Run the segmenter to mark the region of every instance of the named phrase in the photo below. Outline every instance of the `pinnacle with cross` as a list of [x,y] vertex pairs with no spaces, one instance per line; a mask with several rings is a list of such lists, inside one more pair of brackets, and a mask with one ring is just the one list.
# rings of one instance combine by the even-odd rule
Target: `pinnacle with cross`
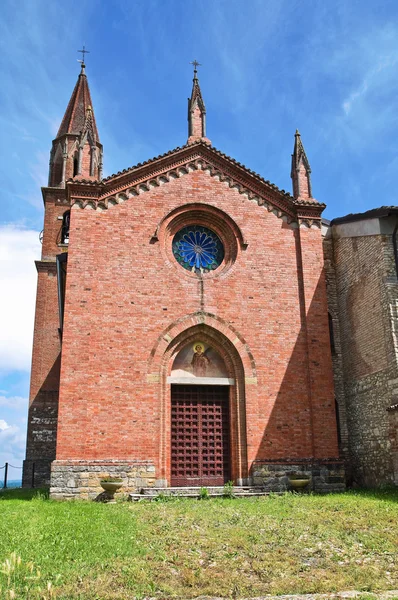
[[85,54],[90,53],[90,51],[88,51],[85,49],[85,45],[83,45],[83,49],[82,50],[78,50],[78,52],[82,53],[82,60],[79,60],[79,62],[81,62],[83,68],[85,65]]
[[201,63],[200,63],[195,59],[194,61],[190,62],[194,67],[194,78],[196,78],[197,72],[197,68],[198,66],[202,66]]

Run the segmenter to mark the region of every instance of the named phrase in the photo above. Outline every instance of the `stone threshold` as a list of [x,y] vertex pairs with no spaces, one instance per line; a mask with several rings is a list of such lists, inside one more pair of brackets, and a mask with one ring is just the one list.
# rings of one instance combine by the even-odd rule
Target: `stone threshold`
[[[179,498],[192,498],[197,499],[201,497],[201,489],[206,488],[209,498],[222,497],[230,496],[223,486],[204,486],[202,487],[178,487],[158,488],[154,487],[148,488],[141,488],[139,492],[135,493],[131,493],[127,496],[130,501],[155,500],[162,497]],[[266,491],[258,487],[234,486],[231,490],[231,496],[238,498],[249,497],[257,497],[266,496],[270,494],[281,494],[285,492],[274,492]]]

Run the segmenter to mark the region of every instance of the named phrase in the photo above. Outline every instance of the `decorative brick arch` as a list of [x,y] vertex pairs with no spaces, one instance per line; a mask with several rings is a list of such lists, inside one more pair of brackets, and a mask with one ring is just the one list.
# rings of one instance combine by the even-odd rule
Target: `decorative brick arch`
[[160,479],[164,485],[168,485],[170,478],[171,453],[170,449],[171,431],[170,415],[171,401],[171,386],[167,381],[175,357],[182,348],[198,339],[211,346],[218,352],[225,362],[229,378],[236,382],[230,386],[230,431],[231,453],[231,471],[234,482],[239,485],[248,483],[248,472],[246,418],[245,385],[249,379],[252,384],[256,379],[256,373],[254,360],[246,343],[233,328],[220,319],[208,313],[198,313],[186,317],[173,324],[159,337],[151,354],[149,376],[153,382],[157,381],[160,398],[161,412],[159,457],[160,473]]
[[[194,224],[208,228],[216,234],[222,242],[224,250],[224,256],[222,264],[218,266],[217,270],[202,274],[202,278],[218,277],[234,266],[240,252],[246,249],[248,245],[239,226],[227,213],[212,205],[201,203],[190,203],[175,208],[160,220],[152,237],[151,243],[159,242],[164,259],[171,266],[181,272],[181,267],[174,258],[172,247],[172,241],[176,233],[183,228]],[[196,274],[184,269],[184,275],[190,277],[197,278]]]
[[203,311],[187,315],[175,321],[166,328],[158,338],[151,352],[148,367],[148,372],[155,377],[161,376],[165,367],[165,359],[166,353],[174,347],[176,338],[193,327],[201,325],[205,326],[205,330],[213,330],[219,334],[224,340],[224,346],[229,341],[241,361],[245,378],[256,379],[257,376],[255,362],[253,356],[247,343],[243,337],[236,329],[221,318],[211,313]]
[[191,223],[192,219],[200,218],[206,226],[215,227],[221,235],[229,229],[237,239],[240,247],[245,248],[247,244],[240,228],[234,220],[224,211],[212,205],[199,203],[190,203],[175,208],[161,219],[158,224],[154,233],[153,240],[158,240],[163,229],[170,228],[172,234],[181,228]]

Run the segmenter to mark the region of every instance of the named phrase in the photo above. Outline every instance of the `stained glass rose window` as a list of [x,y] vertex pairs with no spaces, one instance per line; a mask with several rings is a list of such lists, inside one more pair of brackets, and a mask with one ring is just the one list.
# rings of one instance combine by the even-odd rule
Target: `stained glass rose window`
[[198,273],[205,273],[216,269],[222,263],[224,256],[224,247],[219,237],[214,232],[207,228],[202,226],[192,225],[182,229],[175,235],[172,245],[173,253],[176,259],[185,269]]

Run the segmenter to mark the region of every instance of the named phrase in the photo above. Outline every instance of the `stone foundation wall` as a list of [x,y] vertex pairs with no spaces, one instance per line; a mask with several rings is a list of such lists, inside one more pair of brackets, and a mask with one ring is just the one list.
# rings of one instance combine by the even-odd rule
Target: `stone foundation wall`
[[131,492],[136,492],[143,487],[151,487],[155,485],[155,466],[151,463],[142,461],[138,462],[102,461],[80,461],[54,461],[51,468],[51,477],[50,496],[54,499],[94,499],[103,492],[99,481],[104,477],[120,477],[123,481],[123,485],[118,494],[125,494]]
[[393,470],[393,483],[398,486],[398,404],[395,404],[388,409],[389,423],[389,434],[391,449],[391,455]]
[[52,460],[48,459],[34,459],[36,460],[27,459],[23,461],[23,469],[22,486],[28,488],[50,487],[51,467]]
[[338,492],[345,491],[346,487],[345,480],[345,470],[343,461],[310,461],[284,462],[265,462],[259,461],[254,464],[252,470],[253,486],[260,487],[267,491],[280,492],[291,491],[292,487],[288,478],[292,476],[297,478],[310,479],[310,483],[305,489],[309,491],[314,491],[319,493]]
[[389,435],[389,422],[387,409],[391,404],[391,387],[388,376],[388,372],[383,371],[364,377],[361,381],[346,384],[346,398],[349,408],[348,419],[350,434],[350,443],[351,461],[353,465],[353,483],[359,486],[373,487],[383,485],[391,485],[393,481],[393,470],[391,449]]

